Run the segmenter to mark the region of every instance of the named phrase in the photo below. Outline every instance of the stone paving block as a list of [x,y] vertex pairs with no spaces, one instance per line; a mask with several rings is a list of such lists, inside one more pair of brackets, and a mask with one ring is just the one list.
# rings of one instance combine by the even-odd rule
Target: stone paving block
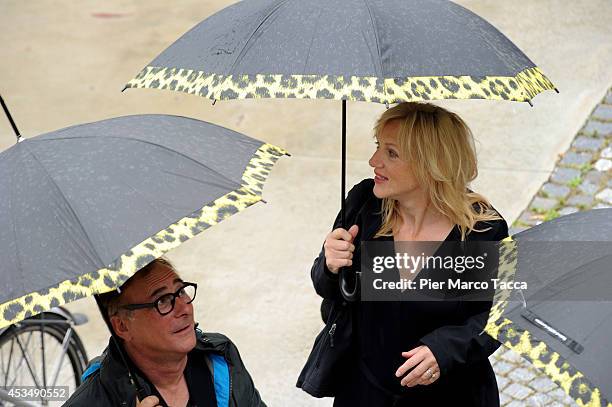
[[597,185],[598,184],[600,183],[602,179],[604,174],[600,171],[594,170],[590,170],[584,177],[585,180]]
[[525,399],[534,393],[534,391],[528,387],[524,385],[514,382],[507,387],[504,393],[508,394],[511,397],[517,400],[521,401]]
[[549,396],[558,402],[563,403],[567,405],[575,405],[575,403],[559,386],[558,388],[548,393]]
[[571,207],[564,207],[558,211],[560,216],[565,216],[574,213],[578,212],[579,210],[578,208],[569,206]]
[[526,404],[525,403],[526,406],[535,407],[544,407],[544,406],[548,407],[553,403],[553,399],[551,398],[547,395],[543,393],[537,393],[525,400]]
[[525,400],[526,406],[533,407],[574,407],[576,404],[560,403],[552,399],[552,398],[545,394],[536,394]]
[[508,404],[508,403],[512,402],[512,400],[508,395],[504,393],[500,393],[500,405],[503,406],[507,406]]
[[530,370],[526,368],[519,367],[511,371],[508,375],[509,378],[515,382],[520,382],[528,385],[531,380],[535,379],[536,375]]
[[586,125],[583,129],[583,132],[588,135],[595,135],[598,137],[604,137],[608,135],[612,134],[612,123],[596,121],[594,120],[589,120]]
[[571,145],[578,150],[597,151],[602,147],[604,143],[603,139],[582,136],[578,136]]
[[509,403],[508,403],[506,407],[524,407],[525,405],[523,401],[513,400]]
[[511,383],[510,379],[509,379],[506,377],[500,375],[496,377],[497,385],[498,383],[498,388],[500,392],[503,391],[504,388]]
[[600,153],[601,158],[605,158],[612,159],[612,146],[609,146],[602,150],[601,155]]
[[494,370],[497,375],[507,375],[510,371],[514,369],[514,366],[508,363],[503,361],[500,361],[494,365]]
[[529,386],[539,393],[547,393],[560,387],[548,377],[543,375],[538,377],[529,384]]
[[594,167],[597,171],[604,172],[610,171],[612,168],[612,160],[606,159],[599,159],[594,165]]
[[504,353],[500,355],[500,359],[509,362],[513,364],[518,364],[527,363],[517,352],[507,349]]
[[594,204],[594,199],[592,196],[584,195],[576,195],[566,200],[568,205],[581,207],[579,206],[590,207]]
[[570,168],[557,167],[554,171],[551,177],[551,181],[561,184],[566,184],[581,175],[580,171],[576,169]]
[[593,209],[603,209],[612,208],[612,205],[604,204],[605,203],[600,203],[593,207]]
[[566,165],[581,165],[589,163],[593,159],[593,155],[589,153],[584,153],[568,152],[563,158],[559,164]]
[[592,183],[588,181],[584,181],[579,185],[578,189],[583,193],[587,195],[591,195],[595,194],[598,190],[599,189],[598,185]]
[[593,117],[597,119],[608,121],[612,121],[612,106],[608,106],[603,104],[599,104],[596,108],[592,114],[591,117]]
[[518,219],[519,222],[532,226],[536,224],[539,219],[536,214],[533,213],[527,210],[525,210]]
[[535,197],[530,206],[531,208],[536,209],[542,211],[547,211],[552,209],[556,207],[558,203],[558,201],[549,198]]
[[612,188],[607,188],[595,195],[595,198],[609,205],[612,205]]
[[563,199],[568,196],[570,192],[570,188],[564,185],[559,185],[552,183],[545,183],[541,189],[542,192],[546,193],[549,197],[559,199]]

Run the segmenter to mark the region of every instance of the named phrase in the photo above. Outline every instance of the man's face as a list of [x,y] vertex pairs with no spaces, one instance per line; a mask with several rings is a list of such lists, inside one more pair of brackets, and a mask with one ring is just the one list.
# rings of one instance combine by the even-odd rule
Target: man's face
[[[154,358],[175,357],[182,357],[195,347],[196,341],[194,328],[193,305],[185,303],[184,299],[176,297],[174,309],[168,314],[163,316],[154,308],[139,309],[131,311],[131,315],[121,314],[122,326],[114,329],[132,352],[137,352]],[[124,291],[121,298],[121,305],[147,303],[154,302],[162,295],[176,292],[181,286],[183,282],[173,270],[165,265],[155,264],[152,270],[144,276],[136,275],[135,279]]]

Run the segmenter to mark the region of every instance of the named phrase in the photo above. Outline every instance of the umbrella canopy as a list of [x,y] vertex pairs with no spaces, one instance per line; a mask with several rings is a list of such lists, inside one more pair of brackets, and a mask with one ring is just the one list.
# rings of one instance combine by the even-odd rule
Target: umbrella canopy
[[612,209],[598,209],[565,216],[524,231],[503,242],[500,263],[500,280],[507,282],[524,282],[527,286],[520,290],[497,290],[485,331],[509,348],[517,352],[550,377],[581,406],[612,406],[612,384],[610,380],[612,361],[609,345],[612,334],[612,244]]
[[277,159],[287,153],[282,149],[225,128],[198,120],[166,115],[134,115],[75,126],[27,139],[0,153],[0,254],[3,280],[0,292],[0,328],[51,308],[83,297],[112,290],[120,286],[141,267],[211,226],[261,200],[263,185]]
[[[345,228],[346,130],[346,100],[388,103],[440,99],[486,99],[530,102],[535,95],[554,86],[538,67],[507,38],[490,24],[465,8],[446,0],[244,0],[225,8],[201,22],[181,37],[146,66],[125,88],[149,88],[166,89],[199,95],[216,100],[247,98],[316,98],[342,99],[341,220]],[[353,301],[357,296],[357,285],[350,293],[341,271],[341,290],[346,300]]]
[[319,98],[394,103],[438,99],[487,99],[528,101],[540,92],[555,88],[538,67],[507,38],[488,22],[461,6],[446,0],[311,0],[245,0],[230,6],[209,17],[185,34],[150,63],[126,87],[167,89],[197,94],[213,99],[258,98]]

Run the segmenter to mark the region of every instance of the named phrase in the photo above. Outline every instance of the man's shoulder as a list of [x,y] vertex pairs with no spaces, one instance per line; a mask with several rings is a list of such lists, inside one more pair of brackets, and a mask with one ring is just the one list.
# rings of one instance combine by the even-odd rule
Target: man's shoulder
[[196,335],[197,343],[196,347],[202,349],[208,349],[212,348],[216,350],[220,350],[225,347],[229,345],[233,345],[232,341],[225,335],[220,333],[212,332],[204,332],[199,329],[196,329]]
[[71,396],[61,407],[86,407],[107,406],[112,404],[108,397],[100,380],[100,373],[99,370],[87,377],[87,379],[79,385]]
[[233,359],[238,355],[238,350],[235,344],[230,338],[223,334],[214,332],[204,332],[196,328],[196,335],[197,341],[195,350],[222,355],[226,358]]

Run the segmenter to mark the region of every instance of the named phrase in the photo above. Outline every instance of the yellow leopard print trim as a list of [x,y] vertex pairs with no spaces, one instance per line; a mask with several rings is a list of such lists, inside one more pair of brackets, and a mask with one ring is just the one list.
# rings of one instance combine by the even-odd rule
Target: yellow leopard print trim
[[[502,316],[507,305],[510,292],[509,290],[500,290],[495,294],[485,331],[505,346],[521,355],[560,386],[580,407],[612,407],[612,403],[603,398],[599,389],[592,384],[585,376],[560,355],[548,347],[546,343],[537,339],[528,331],[516,325],[510,320]],[[500,281],[509,282],[514,281],[517,261],[517,243],[510,237],[501,242],[500,251],[500,260],[498,276]]]
[[[501,283],[513,282],[515,277],[517,262],[517,243],[510,236],[500,242],[499,264],[497,277]],[[494,293],[493,303],[489,315],[489,317],[485,331],[489,328],[489,325],[493,326],[502,316],[507,306],[510,295],[510,290],[499,290]]]
[[393,104],[408,101],[420,101],[444,99],[490,99],[494,100],[529,101],[539,93],[548,90],[554,90],[554,86],[538,67],[527,68],[514,77],[498,76],[441,76],[380,79],[376,77],[356,77],[309,75],[280,75],[268,74],[246,75],[221,75],[186,69],[147,66],[133,79],[127,84],[125,88],[153,88],[174,90],[218,100],[254,98],[304,98],[345,99],[355,101],[364,101]]
[[245,188],[249,190],[254,195],[261,196],[264,184],[273,166],[279,158],[284,155],[288,155],[287,151],[271,144],[264,144],[257,150],[247,165],[242,177],[242,182]]
[[261,196],[263,185],[276,161],[288,152],[280,148],[269,144],[264,144],[255,153],[245,169],[242,179],[243,186],[223,196],[147,239],[125,253],[113,264],[107,267],[81,276],[75,279],[63,281],[45,290],[28,294],[0,305],[0,328],[13,324],[31,316],[69,302],[95,294],[110,291],[120,286],[137,271],[156,258],[175,248],[183,242],[191,238],[228,217],[243,210],[261,200]]
[[612,403],[608,402],[602,395],[600,390],[595,386],[578,370],[559,354],[548,347],[546,343],[535,338],[529,331],[519,327],[507,318],[503,318],[488,326],[485,331],[505,346],[521,355],[560,386],[580,407],[612,407]]

